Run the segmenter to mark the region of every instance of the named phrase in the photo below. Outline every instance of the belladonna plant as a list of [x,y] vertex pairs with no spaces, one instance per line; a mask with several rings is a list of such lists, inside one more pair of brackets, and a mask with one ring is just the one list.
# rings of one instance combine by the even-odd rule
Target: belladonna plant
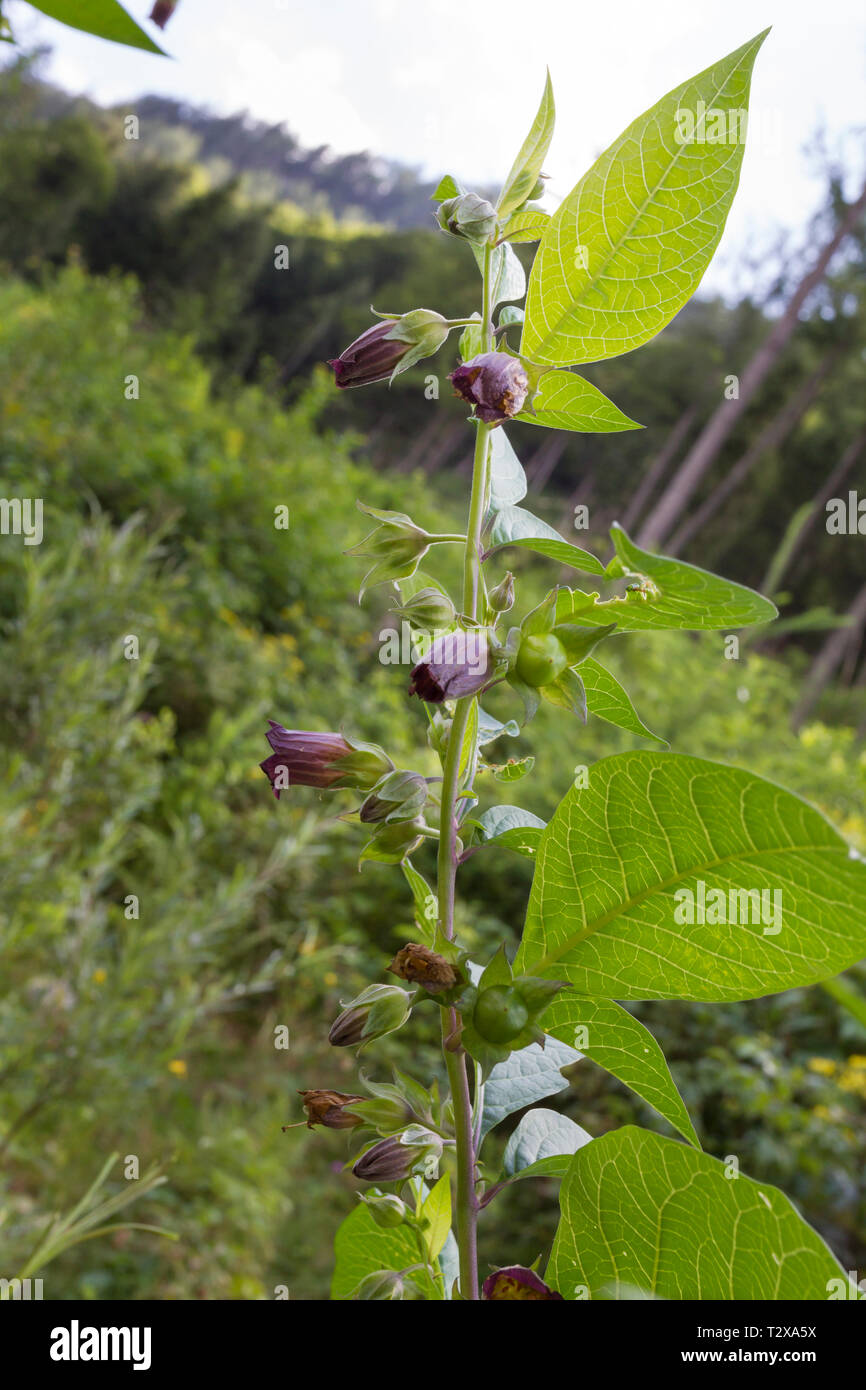
[[[720,238],[739,178],[752,68],[764,33],[660,99],[612,142],[551,216],[537,203],[555,120],[551,82],[495,204],[444,176],[436,192],[439,234],[462,241],[480,271],[480,304],[455,321],[426,308],[383,317],[332,362],[341,389],[381,382],[440,351],[459,328],[458,359],[445,369],[468,411],[475,457],[465,535],[431,535],[404,513],[362,508],[377,525],[355,552],[371,560],[364,586],[385,585],[421,645],[407,688],[426,717],[433,770],[398,767],[386,750],[354,740],[351,729],[305,734],[272,722],[264,769],[277,794],[299,782],[356,802],[343,814],[366,838],[359,856],[403,871],[417,929],[330,1026],[334,1046],[363,1050],[365,1068],[351,1093],[328,1089],[346,1069],[308,1078],[302,1099],[312,1143],[352,1145],[348,1158],[362,1200],[338,1231],[334,1298],[582,1301],[587,1298],[824,1299],[850,1285],[836,1258],[781,1192],[706,1155],[657,1042],[623,1004],[636,1000],[740,1001],[828,980],[866,955],[866,868],[817,810],[749,772],[671,751],[644,723],[604,660],[612,645],[667,629],[732,631],[773,621],[774,605],[748,588],[637,547],[618,524],[606,559],[568,542],[523,506],[527,483],[506,432],[510,421],[586,434],[641,428],[574,368],[638,349],[666,326],[694,292]],[[459,867],[470,854],[488,860],[494,894],[498,855],[528,855],[535,871],[521,943],[513,960],[501,946],[488,961],[473,958],[455,931],[455,890]],[[476,1227],[505,1186],[541,1175],[561,1180],[556,1239],[527,1269],[502,1247],[497,1269],[478,1270]],[[606,1069],[656,1111],[673,1137],[627,1125],[597,1137],[541,1101],[567,1086],[562,1069],[577,1062]],[[578,772],[547,825],[515,804],[510,784],[531,771],[532,759],[507,760],[507,737],[530,722],[543,699],[561,711],[562,763]],[[419,1010],[440,1014],[442,1075],[410,1075],[374,1076],[377,1039],[412,1025]],[[507,562],[517,549],[533,551],[576,576],[527,610]],[[644,746],[581,767],[579,733],[590,715],[626,731]],[[436,556],[445,544],[463,547],[462,588],[451,595],[436,576]],[[481,1158],[487,1133],[519,1110],[498,1171]],[[482,805],[475,778],[508,783],[507,804]],[[528,283],[513,244],[537,243]],[[491,687],[510,720],[500,724],[482,705]],[[435,886],[424,876],[435,855]]]

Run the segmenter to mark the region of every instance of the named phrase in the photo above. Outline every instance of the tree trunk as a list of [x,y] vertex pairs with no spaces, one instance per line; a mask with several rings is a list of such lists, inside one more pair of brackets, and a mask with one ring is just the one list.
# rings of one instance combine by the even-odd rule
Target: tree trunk
[[[576,505],[581,504],[590,507],[591,500],[595,493],[595,468],[591,466],[584,473],[581,481],[569,496],[565,503],[557,528],[561,531],[572,532],[574,520],[574,509]],[[579,537],[574,540],[575,544],[581,545]],[[597,530],[593,525],[592,530]]]
[[847,612],[850,624],[831,633],[822,646],[812,665],[804,683],[803,691],[792,715],[792,728],[796,733],[816,706],[823,692],[845,657],[850,645],[858,642],[866,621],[866,583],[857,595]]
[[651,463],[622,515],[622,526],[628,532],[641,514],[645,504],[655,491],[673,458],[675,457],[697,414],[697,406],[693,405],[683,413],[668,435],[663,445]]
[[848,206],[833,235],[822,249],[814,265],[797,287],[784,312],[774,324],[767,337],[748,363],[740,378],[738,399],[722,401],[706,424],[669,485],[646,521],[638,537],[639,545],[651,548],[662,544],[689,502],[697,487],[794,332],[802,306],[824,277],[833,255],[856,224],[866,206],[866,185],[854,203]]
[[764,455],[781,444],[796,425],[816,395],[821,385],[840,355],[837,350],[826,354],[817,369],[801,388],[796,391],[759,434],[755,442],[732,467],[724,478],[692,516],[687,519],[666,543],[665,550],[667,554],[675,556],[702,530],[728,499],[741,485]]
[[804,540],[813,529],[830,498],[836,496],[839,489],[860,457],[866,444],[866,428],[849,444],[823,487],[813,500],[811,512],[800,529],[788,555],[775,574],[775,587],[779,589],[783,577],[788,571],[795,554],[802,550]]
[[549,436],[533,456],[527,467],[527,477],[535,495],[540,495],[567,446],[569,436],[563,431],[550,431]]

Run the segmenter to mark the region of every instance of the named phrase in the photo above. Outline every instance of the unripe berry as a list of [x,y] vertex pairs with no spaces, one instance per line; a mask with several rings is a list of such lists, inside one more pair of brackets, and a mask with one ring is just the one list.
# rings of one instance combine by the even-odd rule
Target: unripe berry
[[475,1005],[473,1016],[474,1026],[482,1037],[493,1043],[507,1043],[518,1036],[529,1020],[529,1012],[525,1003],[513,987],[495,986],[482,990]]
[[537,688],[554,682],[567,666],[568,660],[566,652],[561,642],[554,634],[526,636],[522,639],[515,664],[516,675],[527,685]]

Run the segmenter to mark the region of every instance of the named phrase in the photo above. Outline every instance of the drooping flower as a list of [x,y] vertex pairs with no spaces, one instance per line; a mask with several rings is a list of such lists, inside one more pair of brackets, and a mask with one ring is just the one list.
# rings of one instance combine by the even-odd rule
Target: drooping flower
[[363,386],[387,379],[405,370],[419,360],[436,352],[448,336],[450,325],[444,317],[434,311],[419,308],[401,316],[386,316],[378,323],[367,329],[336,358],[327,363],[334,370],[337,386],[341,388]]
[[414,1172],[422,1172],[427,1176],[431,1175],[442,1152],[443,1144],[442,1138],[421,1125],[411,1125],[400,1135],[382,1139],[365,1151],[355,1162],[352,1169],[354,1176],[362,1180],[390,1183],[402,1181]]
[[351,740],[339,733],[290,730],[271,719],[266,737],[274,752],[259,765],[270,781],[276,797],[289,786],[300,785],[322,788],[351,788],[367,790],[395,766],[389,757],[376,745]]
[[482,1299],[486,1301],[516,1300],[539,1301],[564,1301],[562,1295],[548,1287],[532,1269],[520,1265],[497,1269],[484,1281],[482,1289]]
[[457,630],[435,639],[426,657],[413,668],[410,678],[409,695],[416,694],[425,702],[438,703],[475,694],[485,686],[490,678],[491,661],[486,635],[481,629]]
[[476,417],[485,423],[497,424],[518,414],[524,405],[529,387],[529,377],[519,358],[504,352],[487,352],[474,357],[458,366],[449,376],[457,394],[474,407]]
[[354,1046],[382,1036],[402,1026],[408,1018],[411,1010],[412,996],[400,987],[394,985],[374,984],[366,988],[357,997],[346,1004],[329,1031],[329,1042],[336,1046]]

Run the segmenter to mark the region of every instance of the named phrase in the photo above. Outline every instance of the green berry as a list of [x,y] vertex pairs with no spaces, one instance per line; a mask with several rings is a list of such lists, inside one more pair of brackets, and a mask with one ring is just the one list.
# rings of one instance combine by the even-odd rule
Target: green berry
[[566,652],[562,644],[554,634],[547,634],[524,637],[519,648],[515,668],[517,676],[527,685],[534,688],[542,687],[555,681],[568,664]]
[[473,1022],[479,1034],[489,1042],[506,1043],[517,1037],[528,1022],[529,1016],[528,1009],[516,990],[508,986],[493,986],[481,992],[474,1009]]

